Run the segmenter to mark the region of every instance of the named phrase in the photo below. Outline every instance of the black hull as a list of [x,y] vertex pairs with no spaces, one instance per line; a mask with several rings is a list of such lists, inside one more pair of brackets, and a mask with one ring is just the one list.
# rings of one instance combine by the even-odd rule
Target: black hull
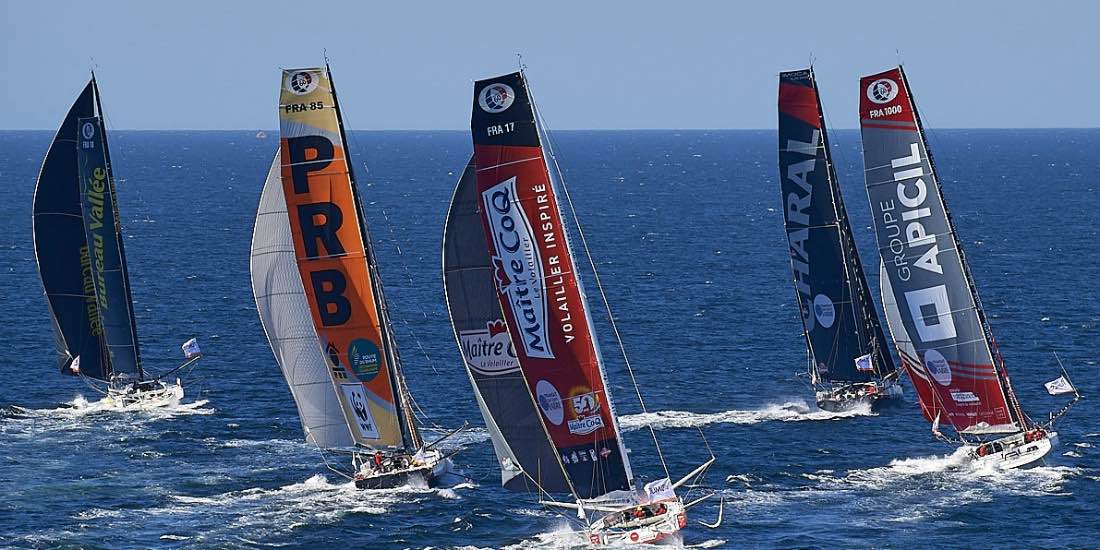
[[817,399],[817,405],[820,409],[828,412],[839,413],[848,411],[868,404],[872,410],[878,410],[898,404],[902,401],[899,395],[883,392],[874,394],[867,394],[856,396],[851,396],[831,395]]
[[390,489],[410,484],[421,480],[430,488],[436,485],[437,479],[429,467],[415,470],[389,473],[355,480],[355,484],[358,489]]

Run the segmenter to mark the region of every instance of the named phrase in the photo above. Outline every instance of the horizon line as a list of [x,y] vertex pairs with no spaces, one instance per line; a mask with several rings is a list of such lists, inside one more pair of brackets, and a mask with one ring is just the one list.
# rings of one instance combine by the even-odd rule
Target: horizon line
[[[550,132],[588,132],[592,131],[613,132],[643,131],[648,132],[662,131],[666,132],[693,131],[779,131],[776,127],[762,128],[640,128],[567,128],[551,129]],[[279,133],[278,128],[108,128],[112,132],[124,131],[129,132],[268,132]],[[956,127],[941,126],[925,128],[926,131],[952,130],[1099,130],[1100,126],[1030,126],[1012,127],[1006,126],[972,127],[962,126]],[[468,128],[413,128],[374,128],[370,129],[349,129],[348,132],[470,132]],[[10,129],[0,129],[0,132],[56,132],[58,128],[12,128]],[[847,130],[860,130],[860,127],[830,127],[830,131]]]

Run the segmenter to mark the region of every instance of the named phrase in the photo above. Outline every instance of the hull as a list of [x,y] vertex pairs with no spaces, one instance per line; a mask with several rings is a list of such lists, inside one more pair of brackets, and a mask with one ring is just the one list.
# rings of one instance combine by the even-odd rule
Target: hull
[[655,543],[675,533],[687,525],[686,507],[678,497],[641,506],[626,507],[606,515],[585,530],[585,535],[591,545],[614,545]]
[[[425,485],[430,488],[435,486],[437,479],[447,471],[450,462],[438,451],[429,451],[424,452],[423,460],[416,460],[406,455],[401,455],[388,458],[383,468],[374,468],[369,460],[359,466],[359,470],[354,477],[355,486],[359,489],[389,489],[409,485]],[[401,466],[390,466],[398,462]]]
[[876,381],[875,382],[851,384],[817,392],[815,396],[818,407],[823,410],[830,412],[844,412],[865,406],[876,409],[886,405],[896,403],[902,396],[902,387],[895,381],[888,382]]
[[[996,440],[971,448],[971,456],[976,464],[1004,469],[1028,468],[1041,465],[1044,459],[1058,443],[1058,434],[1054,432],[1036,432],[1020,433],[1004,438]],[[1036,433],[1042,435],[1036,438]]]
[[178,379],[175,384],[158,381],[150,383],[139,389],[129,386],[110,388],[106,396],[99,402],[108,408],[129,411],[146,410],[178,406],[184,395],[184,391]]

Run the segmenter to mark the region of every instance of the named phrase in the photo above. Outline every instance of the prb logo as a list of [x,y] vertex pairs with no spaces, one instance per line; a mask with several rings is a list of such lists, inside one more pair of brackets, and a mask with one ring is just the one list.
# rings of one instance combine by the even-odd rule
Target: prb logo
[[560,394],[554,385],[545,380],[539,380],[536,385],[536,399],[538,404],[546,419],[556,426],[560,426],[564,419],[564,410],[562,400]]
[[316,89],[319,79],[317,74],[307,71],[299,71],[289,75],[286,80],[285,86],[287,90],[296,95],[304,95],[309,93]]
[[897,96],[899,89],[898,84],[891,79],[884,78],[873,81],[868,87],[866,91],[867,98],[874,103],[879,104],[884,104],[890,102]]
[[81,132],[82,135],[85,140],[90,140],[95,134],[95,126],[90,122],[86,122],[82,124]]
[[949,386],[952,381],[952,372],[949,363],[941,353],[934,349],[930,349],[925,352],[924,359],[924,365],[926,369],[932,376],[939,385],[943,386]]
[[828,329],[834,324],[836,315],[834,303],[829,297],[823,294],[818,294],[814,299],[813,304],[813,308],[815,316],[822,327]]
[[500,83],[495,83],[483,88],[478,98],[479,106],[485,111],[491,114],[496,114],[507,110],[512,104],[515,98],[514,90],[506,84]]

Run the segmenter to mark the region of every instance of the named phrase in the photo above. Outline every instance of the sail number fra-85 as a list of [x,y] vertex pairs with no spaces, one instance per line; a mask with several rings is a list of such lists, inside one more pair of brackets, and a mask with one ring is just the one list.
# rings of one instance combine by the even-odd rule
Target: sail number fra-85
[[309,103],[289,104],[283,106],[285,113],[293,113],[318,110],[324,109],[324,105],[323,101],[314,101]]

